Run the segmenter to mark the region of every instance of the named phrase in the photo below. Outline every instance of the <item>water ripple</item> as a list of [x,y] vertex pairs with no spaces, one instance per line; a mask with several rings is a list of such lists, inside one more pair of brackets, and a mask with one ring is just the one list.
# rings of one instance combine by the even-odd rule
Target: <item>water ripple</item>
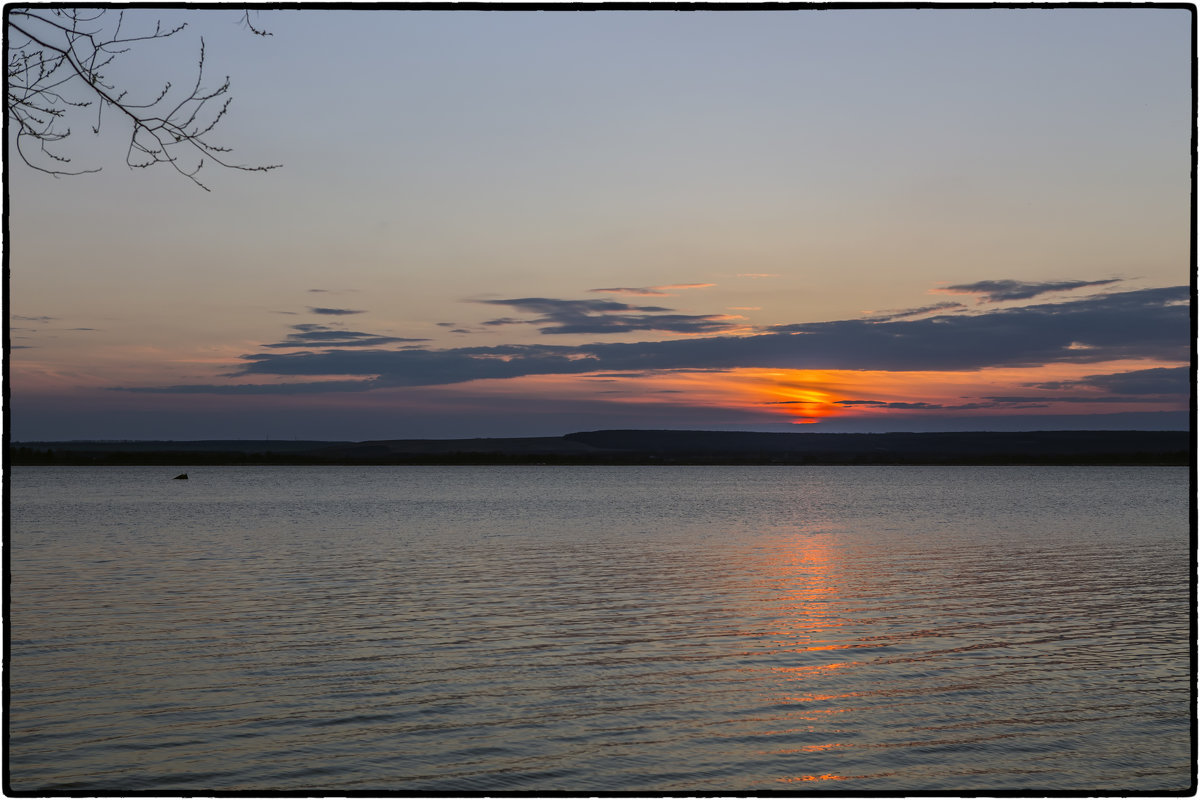
[[630,792],[883,791],[1166,792],[1186,789],[1191,779],[1188,503],[1187,470],[1154,469],[718,468],[605,469],[437,468],[196,470],[187,487],[157,485],[154,469],[19,469],[13,472],[10,763],[13,788],[48,793],[263,791]]

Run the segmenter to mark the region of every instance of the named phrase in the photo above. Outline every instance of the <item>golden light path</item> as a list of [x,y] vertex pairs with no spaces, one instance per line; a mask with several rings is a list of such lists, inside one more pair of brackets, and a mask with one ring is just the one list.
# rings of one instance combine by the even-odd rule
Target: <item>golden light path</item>
[[[820,651],[843,650],[847,645],[837,630],[849,623],[841,603],[840,554],[826,536],[802,535],[776,550],[775,569],[789,578],[780,586],[775,605],[778,616],[770,633],[775,652],[795,654],[785,660],[807,661],[806,655]],[[857,665],[856,660],[840,660],[811,663],[794,663],[771,667],[770,671],[786,683],[785,693],[774,698],[774,703],[793,709],[801,705],[803,710],[790,710],[777,719],[791,730],[798,726],[809,731],[826,730],[833,734],[838,728],[824,719],[850,711],[848,707],[837,703],[846,696],[822,694],[818,697],[805,690],[807,681]],[[847,747],[848,743],[836,740],[797,747],[773,748],[772,754],[779,756]],[[823,773],[779,777],[778,782],[843,781],[847,776]]]

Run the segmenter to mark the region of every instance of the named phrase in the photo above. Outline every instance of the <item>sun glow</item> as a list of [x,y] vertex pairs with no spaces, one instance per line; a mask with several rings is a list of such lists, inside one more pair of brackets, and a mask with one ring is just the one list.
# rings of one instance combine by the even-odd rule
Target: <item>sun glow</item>
[[1078,381],[1089,375],[1179,366],[1172,363],[1132,360],[1100,363],[1066,364],[986,369],[969,372],[900,372],[833,370],[738,370],[721,378],[734,381],[747,390],[744,400],[768,411],[790,417],[793,423],[812,423],[835,417],[898,417],[931,412],[952,415],[1080,412],[1084,407],[1109,412],[1170,409],[1179,401],[1151,396],[1102,396],[1098,390],[1050,388],[1048,383]]
[[795,424],[808,424],[818,422],[822,419],[839,413],[841,409],[836,403],[843,398],[835,390],[831,372],[817,370],[786,370],[760,373],[757,377],[767,382],[759,390],[757,402],[769,406],[776,406],[777,410],[790,416]]
[[833,419],[891,418],[899,422],[933,414],[947,416],[1044,414],[1157,410],[1174,408],[1172,398],[1107,396],[1094,389],[1047,388],[1053,382],[1068,383],[1092,375],[1179,365],[1138,360],[998,368],[970,372],[818,370],[745,368],[702,370],[658,370],[529,376],[471,381],[448,390],[452,394],[515,397],[537,396],[547,401],[601,403],[614,406],[660,407],[665,414],[671,407],[744,412],[745,425],[779,422],[807,425]]

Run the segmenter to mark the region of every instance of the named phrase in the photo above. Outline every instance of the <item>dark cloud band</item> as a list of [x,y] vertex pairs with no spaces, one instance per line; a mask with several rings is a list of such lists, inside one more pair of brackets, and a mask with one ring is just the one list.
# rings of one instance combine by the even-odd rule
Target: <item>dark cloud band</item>
[[362,310],[322,307],[308,307],[308,310],[312,313],[323,315],[339,316],[366,313]]
[[969,294],[980,294],[980,302],[994,302],[1030,299],[1046,293],[1066,291],[1080,288],[1102,286],[1120,282],[1121,278],[1091,281],[1081,281],[1077,280],[1050,282],[1028,282],[1013,280],[989,280],[951,286],[938,290],[946,293]]
[[[1182,286],[1106,294],[1067,302],[1029,306],[972,315],[947,315],[917,320],[851,320],[779,326],[767,333],[747,336],[717,336],[632,343],[596,343],[581,345],[509,345],[444,349],[362,349],[244,355],[240,375],[331,377],[361,376],[363,387],[447,385],[475,380],[541,375],[659,370],[732,369],[744,367],[902,371],[956,371],[1062,363],[1093,363],[1121,359],[1150,359],[1185,363],[1190,360],[1190,290]],[[163,388],[158,391],[200,391],[199,387]]]
[[364,332],[344,330],[314,323],[305,323],[291,326],[297,333],[288,334],[283,341],[261,345],[273,349],[288,348],[318,348],[377,347],[383,345],[428,341],[428,339],[383,336]]

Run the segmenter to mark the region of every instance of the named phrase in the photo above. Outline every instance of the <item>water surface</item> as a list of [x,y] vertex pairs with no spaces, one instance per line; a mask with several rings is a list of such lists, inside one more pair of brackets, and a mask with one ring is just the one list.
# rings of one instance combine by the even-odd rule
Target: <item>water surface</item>
[[754,793],[775,790],[1148,793],[1185,790],[1191,784],[1189,471],[1175,468],[872,467],[251,467],[189,468],[190,481],[171,481],[182,468],[14,468],[11,476],[10,781],[17,791],[575,791]]

